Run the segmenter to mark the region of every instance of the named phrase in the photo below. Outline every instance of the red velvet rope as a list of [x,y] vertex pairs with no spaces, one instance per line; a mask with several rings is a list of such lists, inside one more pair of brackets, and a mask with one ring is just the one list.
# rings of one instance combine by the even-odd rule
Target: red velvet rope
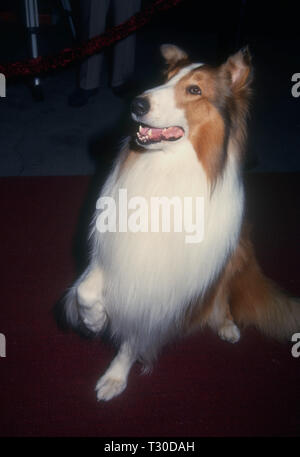
[[0,65],[0,73],[3,73],[7,79],[23,76],[35,76],[57,68],[63,68],[73,63],[97,53],[116,42],[125,38],[142,27],[150,21],[155,14],[168,10],[184,0],[155,0],[155,2],[143,11],[139,12],[123,23],[117,26],[113,27],[103,34],[97,36],[76,47],[63,49],[57,56],[40,56],[37,58]]

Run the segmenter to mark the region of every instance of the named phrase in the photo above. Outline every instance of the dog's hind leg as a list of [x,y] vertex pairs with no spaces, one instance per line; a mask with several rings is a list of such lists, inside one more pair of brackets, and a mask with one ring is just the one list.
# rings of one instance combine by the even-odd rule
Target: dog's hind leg
[[229,305],[227,305],[225,311],[222,323],[218,326],[218,330],[217,331],[220,338],[224,340],[229,342],[234,343],[238,342],[240,338],[240,331],[234,321],[229,308]]
[[226,267],[224,271],[223,276],[216,286],[212,295],[208,301],[208,305],[206,309],[205,317],[205,321],[219,336],[222,339],[229,342],[234,343],[238,342],[240,338],[240,331],[233,318],[230,307],[230,284],[236,267],[232,260]]
[[237,342],[240,338],[240,333],[239,329],[235,323],[230,310],[229,299],[227,289],[224,285],[220,284],[220,286],[216,289],[212,295],[208,297],[207,301],[199,301],[194,310],[191,314],[186,316],[186,320],[184,328],[184,333],[189,334],[198,329],[206,326],[207,325],[213,329],[219,336],[223,340],[233,343]]
[[111,363],[109,367],[106,371],[104,375],[100,378],[97,384],[95,389],[97,392],[97,401],[102,400],[107,401],[118,395],[126,388],[127,384],[128,375],[131,368],[136,359],[129,342],[124,342],[121,346],[118,353]]
[[220,338],[226,341],[233,343],[239,341],[240,337],[240,333],[239,329],[235,323],[231,314],[228,299],[227,293],[225,293],[224,289],[220,288],[214,299],[211,311],[208,317],[207,323],[217,332]]
[[235,323],[231,313],[230,308],[228,297],[227,288],[221,284],[206,310],[203,314],[202,319],[202,325],[208,324],[219,336],[223,340],[227,341],[231,343],[236,343],[240,338],[240,331]]
[[89,268],[87,273],[83,275],[82,279],[77,286],[77,299],[79,315],[83,322],[89,330],[96,333],[102,330],[107,322],[107,315],[105,310],[103,293],[104,283],[103,273],[98,265],[94,265]]

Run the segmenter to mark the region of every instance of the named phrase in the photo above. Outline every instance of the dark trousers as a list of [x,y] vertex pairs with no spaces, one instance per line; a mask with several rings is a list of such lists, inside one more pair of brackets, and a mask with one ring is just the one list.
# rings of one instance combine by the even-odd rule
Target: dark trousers
[[[118,25],[128,19],[140,9],[141,0],[82,0],[81,5],[83,36],[84,41],[105,32],[107,15],[110,4],[113,9],[113,17],[114,25]],[[132,76],[134,70],[135,52],[135,34],[133,34],[114,45],[113,56],[112,86],[117,86],[122,84]],[[82,63],[80,70],[80,87],[84,89],[93,89],[99,86],[104,54],[101,52],[91,57]]]

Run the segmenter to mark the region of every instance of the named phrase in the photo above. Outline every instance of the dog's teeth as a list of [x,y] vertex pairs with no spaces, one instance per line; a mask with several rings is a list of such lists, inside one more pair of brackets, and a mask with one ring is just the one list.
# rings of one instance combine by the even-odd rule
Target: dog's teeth
[[140,125],[139,125],[139,130],[140,134],[142,130],[142,126]]
[[153,136],[152,135],[152,129],[150,129],[148,133],[149,137]]

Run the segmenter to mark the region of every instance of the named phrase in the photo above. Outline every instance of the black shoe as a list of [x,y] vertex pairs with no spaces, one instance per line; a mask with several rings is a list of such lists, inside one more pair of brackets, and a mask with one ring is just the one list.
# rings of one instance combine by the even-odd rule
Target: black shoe
[[70,106],[75,107],[80,107],[85,105],[88,103],[88,99],[93,96],[98,92],[98,88],[92,89],[87,89],[77,88],[69,97],[68,102]]

